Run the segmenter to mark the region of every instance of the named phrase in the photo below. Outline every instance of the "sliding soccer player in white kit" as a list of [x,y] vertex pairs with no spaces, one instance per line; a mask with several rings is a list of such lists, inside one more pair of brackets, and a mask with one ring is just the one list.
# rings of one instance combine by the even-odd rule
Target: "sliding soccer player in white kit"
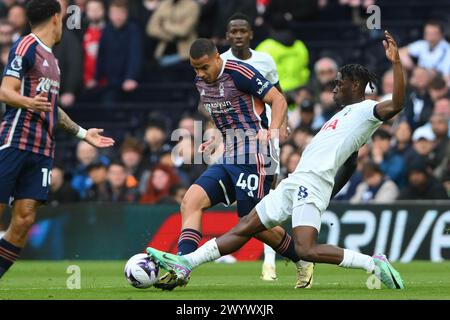
[[[296,252],[301,259],[312,262],[334,264],[346,268],[358,268],[374,274],[390,289],[403,289],[404,285],[400,275],[392,266],[384,255],[378,254],[372,256],[326,244],[317,244],[316,240],[321,227],[321,215],[328,205],[337,169],[356,151],[369,140],[371,136],[383,122],[389,120],[402,110],[405,93],[403,70],[399,56],[397,44],[391,35],[386,30],[384,44],[386,56],[392,64],[394,75],[394,90],[392,100],[380,102],[365,99],[364,93],[367,83],[372,87],[376,77],[364,67],[357,64],[347,65],[341,68],[335,81],[336,85],[333,91],[335,101],[344,108],[329,120],[306,148],[295,171],[282,181],[279,186],[260,201],[248,216],[244,217],[233,229],[217,239],[211,239],[193,253],[183,256],[177,256],[148,247],[146,252],[162,266],[176,274],[180,284],[186,283],[191,271],[200,264],[214,260],[221,256],[238,250],[255,234],[280,224],[292,216],[292,225]],[[270,245],[275,248],[276,243]]]

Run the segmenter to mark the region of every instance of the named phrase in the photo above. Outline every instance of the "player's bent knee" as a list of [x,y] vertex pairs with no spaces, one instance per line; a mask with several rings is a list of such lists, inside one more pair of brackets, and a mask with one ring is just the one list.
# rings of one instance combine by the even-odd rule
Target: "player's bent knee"
[[14,203],[12,222],[17,228],[24,229],[29,229],[34,224],[36,215],[36,211],[38,204],[34,202],[28,201],[24,201],[26,202]]
[[180,210],[183,218],[185,218],[193,215],[199,213],[201,214],[203,208],[202,207],[199,203],[197,203],[190,198],[185,196],[182,201],[181,205],[180,206]]
[[35,220],[35,213],[27,213],[29,214],[25,214],[19,215],[14,218],[14,222],[15,226],[20,228],[23,229],[29,229],[34,224]]
[[180,209],[183,216],[192,214],[194,212],[200,212],[206,209],[210,206],[210,201],[204,190],[197,186],[193,185],[188,191],[185,195],[181,203]]

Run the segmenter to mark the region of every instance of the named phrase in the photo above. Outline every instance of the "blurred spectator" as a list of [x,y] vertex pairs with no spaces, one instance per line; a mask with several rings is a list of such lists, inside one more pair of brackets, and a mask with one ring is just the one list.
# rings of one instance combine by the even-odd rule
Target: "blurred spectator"
[[431,69],[441,72],[448,81],[450,78],[450,44],[445,39],[443,25],[437,21],[430,21],[425,24],[424,31],[424,40],[418,40],[410,44],[406,47],[400,49],[400,54],[404,67],[411,70],[414,67],[415,63],[412,59],[417,59],[417,65],[424,68]]
[[174,148],[172,153],[175,158],[175,164],[177,171],[177,173],[180,178],[184,177],[183,186],[189,186],[194,183],[197,179],[203,172],[206,168],[205,164],[201,163],[195,163],[196,158],[197,160],[203,159],[200,154],[197,154],[197,157],[195,156],[197,152],[194,142],[195,142],[193,138],[183,138]]
[[300,127],[298,128],[303,128],[315,133],[320,130],[321,124],[321,120],[315,117],[315,106],[313,101],[309,100],[303,100],[300,104],[296,110],[292,111],[289,117],[289,123],[291,127],[295,128]]
[[[435,141],[435,145],[432,152],[432,158],[431,165],[433,170],[439,167],[442,167],[444,161],[447,154],[448,147],[450,144],[450,140],[448,135],[449,131],[449,120],[450,112],[445,114],[434,112],[430,120],[432,130],[436,137]],[[437,177],[441,179],[442,175],[435,175]]]
[[143,147],[136,138],[126,137],[120,149],[120,154],[121,160],[125,167],[127,172],[126,187],[131,188],[138,187],[140,178],[144,172],[143,155]]
[[83,36],[82,44],[84,55],[84,63],[83,74],[84,86],[89,89],[95,88],[95,75],[96,71],[99,46],[102,33],[106,22],[105,9],[103,0],[89,0],[86,5],[86,16],[87,26]]
[[299,153],[301,153],[300,152],[291,141],[289,141],[281,145],[280,152],[280,173],[277,178],[279,182],[280,181],[285,178],[286,178],[288,174],[287,169],[287,162],[289,157],[291,153],[295,151]]
[[[303,41],[297,40],[292,32],[288,30],[280,30],[272,33],[270,37],[262,42],[256,47],[256,51],[266,52],[272,56],[277,67],[281,88],[288,96],[294,94],[295,90],[307,83],[309,79],[310,72],[308,68],[309,60],[309,53]],[[295,106],[291,106],[292,110]]]
[[311,81],[311,85],[314,91],[314,95],[315,99],[319,99],[320,92],[323,90],[324,86],[331,82],[335,81],[338,71],[338,66],[337,62],[333,59],[329,57],[323,57],[316,61],[314,65],[314,77]]
[[[434,113],[443,115],[447,120],[448,118],[449,128],[450,126],[450,97],[444,97],[435,101],[433,114]],[[449,130],[448,136],[450,137],[450,127]]]
[[305,100],[314,101],[314,94],[311,88],[307,86],[302,86],[293,92],[290,96],[286,97],[288,104],[294,104],[297,108],[288,111],[288,123],[291,128],[296,128],[300,123],[300,111],[299,107]]
[[392,98],[393,88],[394,82],[393,75],[393,71],[392,69],[388,69],[383,75],[382,80],[382,93],[383,95],[380,100],[382,101],[389,100]]
[[137,88],[141,70],[143,57],[142,36],[141,31],[136,23],[129,20],[129,13],[126,0],[113,0],[110,5],[109,10],[109,22],[104,29],[101,37],[97,61],[97,67],[95,79],[97,84],[101,86],[104,90],[101,99],[103,103],[113,103],[123,99],[124,94],[132,92]]
[[319,98],[319,106],[318,110],[321,114],[317,114],[317,122],[316,126],[321,127],[335,115],[339,110],[339,108],[335,101],[333,97],[334,81],[324,85],[323,89],[320,93]]
[[181,186],[175,186],[170,189],[170,192],[168,196],[161,198],[158,202],[158,204],[162,204],[181,205],[183,199],[188,189],[188,188]]
[[189,133],[192,138],[202,138],[202,131],[200,130],[195,130],[195,122],[197,121],[201,121],[201,119],[190,115],[183,115],[178,124],[178,129],[185,130]]
[[172,168],[162,164],[158,164],[152,168],[152,170],[147,186],[145,193],[141,196],[140,202],[144,204],[155,204],[165,197],[169,195],[170,189],[178,184],[179,180]]
[[76,154],[78,162],[75,169],[72,173],[72,177],[71,184],[74,189],[78,192],[81,198],[84,198],[86,190],[92,185],[92,182],[88,175],[87,170],[87,166],[96,161],[100,161],[106,165],[110,162],[107,157],[99,155],[97,149],[88,143],[84,141],[80,141],[77,146]]
[[198,22],[200,11],[198,4],[193,0],[164,0],[156,10],[150,19],[147,28],[147,34],[152,37],[159,40],[154,56],[161,66],[167,66],[176,64],[181,61],[185,61],[189,59],[189,51],[191,43],[197,38],[196,31],[196,26]]
[[286,163],[286,173],[289,174],[293,173],[295,170],[301,158],[301,154],[299,152],[293,151],[288,157]]
[[[131,3],[131,14],[135,19],[139,26],[142,31],[146,30],[148,24],[151,18],[160,5],[162,0],[138,0]],[[144,34],[144,40],[143,44],[144,52],[144,60],[145,68],[148,69],[155,63],[153,58],[158,41],[147,34],[147,32],[143,32]]]
[[405,106],[403,112],[413,131],[420,126],[424,125],[428,121],[433,109],[433,105],[430,97],[428,93],[428,88],[432,77],[429,71],[420,67],[416,67],[413,71],[410,81],[411,88],[405,98]]
[[378,165],[372,162],[368,162],[363,165],[362,173],[363,181],[357,186],[355,195],[350,200],[351,203],[393,203],[399,194],[399,191],[397,185],[387,177],[385,176]]
[[2,18],[7,17],[9,9],[14,5],[18,3],[18,1],[16,0],[2,0],[0,3],[0,18]]
[[[58,60],[59,67],[61,71],[61,80],[59,102],[62,107],[71,107],[75,102],[77,94],[81,88],[82,84],[83,74],[82,49],[80,40],[74,32],[64,27],[62,37],[60,43],[53,48],[53,52]],[[66,21],[67,17],[67,8],[70,4],[69,0],[59,0],[61,5],[61,11],[63,15],[63,21]]]
[[14,30],[13,37],[13,42],[18,41],[19,37],[23,36],[27,34],[31,31],[27,21],[25,6],[21,4],[16,3],[10,7],[7,18],[9,23],[13,26]]
[[446,168],[444,172],[443,178],[442,180],[445,188],[447,192],[448,197],[450,198],[450,148],[449,146],[448,152]]
[[443,185],[437,181],[437,179],[432,176],[429,171],[424,160],[417,157],[413,162],[409,164],[408,178],[409,184],[407,187],[402,190],[398,199],[401,200],[434,199],[449,199],[445,189]]
[[127,179],[127,175],[125,166],[120,161],[116,161],[111,163],[108,167],[107,182],[107,190],[109,191],[110,197],[109,201],[116,202],[136,202],[139,198],[139,194],[137,188],[131,187],[127,187],[126,183]]
[[150,120],[150,121],[145,130],[145,134],[144,139],[145,143],[143,159],[146,166],[150,167],[158,163],[161,155],[162,154],[172,149],[170,145],[166,144],[167,134],[166,126],[162,121],[158,120]]
[[0,20],[0,67],[2,72],[8,61],[9,52],[11,47],[13,43],[13,32],[14,30],[12,25],[6,20]]
[[370,154],[372,160],[375,164],[379,165],[382,172],[396,183],[400,187],[404,186],[406,182],[405,171],[405,164],[403,158],[391,150],[390,151],[391,139],[391,134],[385,130],[379,129],[372,135],[372,146]]
[[107,181],[107,189],[109,193],[109,201],[114,202],[136,202],[139,198],[139,194],[137,188],[131,187],[127,187],[126,183],[127,177],[126,169],[123,163],[117,161],[112,163],[108,166]]
[[87,201],[107,201],[108,197],[107,188],[107,166],[100,161],[95,161],[87,166],[86,170],[90,179],[92,183],[90,187],[86,192],[84,200]]
[[303,151],[305,147],[309,144],[313,137],[312,133],[309,129],[302,127],[297,127],[293,132],[291,136],[292,141],[296,147],[297,148]]
[[57,206],[60,204],[68,203],[72,203],[76,202],[80,200],[78,193],[73,189],[69,183],[65,181],[64,172],[63,167],[59,165],[54,165],[52,170],[51,184],[47,202],[52,206]]
[[285,168],[286,166],[289,155],[296,150],[296,146],[290,141],[281,145],[280,152],[280,164],[282,168]]
[[434,77],[429,86],[429,94],[431,98],[432,101],[435,102],[440,99],[449,96],[450,92],[450,88],[447,85],[444,79],[439,75],[435,77]]
[[89,199],[93,201],[110,202],[136,202],[139,198],[139,194],[136,188],[130,188],[126,186],[127,172],[126,174],[125,166],[119,161],[113,161],[108,166],[106,182],[104,191],[96,194],[96,198]]
[[413,152],[411,140],[412,140],[412,134],[411,129],[409,125],[406,121],[401,121],[398,125],[395,132],[395,141],[393,146],[391,149],[392,153],[402,157],[405,161],[410,153]]

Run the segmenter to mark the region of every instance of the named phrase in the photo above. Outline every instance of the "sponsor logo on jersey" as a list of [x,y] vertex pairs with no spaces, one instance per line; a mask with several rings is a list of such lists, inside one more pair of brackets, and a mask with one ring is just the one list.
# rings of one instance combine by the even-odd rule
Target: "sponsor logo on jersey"
[[36,89],[37,92],[49,92],[49,91],[53,94],[57,94],[59,93],[59,89],[60,83],[57,81],[52,80],[48,78],[42,77],[39,79],[39,83]]
[[210,114],[216,114],[221,113],[219,114],[227,113],[233,110],[232,104],[231,101],[225,101],[221,102],[205,103],[204,102],[204,107],[207,109]]
[[269,86],[269,81],[267,81],[263,84],[261,80],[257,78],[256,80],[258,85],[259,86],[261,87],[257,92],[259,95],[263,93],[262,92]]

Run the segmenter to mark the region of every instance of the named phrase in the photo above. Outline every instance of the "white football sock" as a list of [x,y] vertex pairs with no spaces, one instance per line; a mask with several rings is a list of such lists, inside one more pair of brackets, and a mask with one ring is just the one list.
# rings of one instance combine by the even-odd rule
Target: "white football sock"
[[264,264],[268,264],[274,267],[275,267],[276,252],[271,247],[266,244],[264,244]]
[[204,263],[213,261],[221,257],[216,241],[215,242],[216,238],[213,238],[205,243],[195,251],[189,254],[183,256],[191,265],[194,268]]
[[345,268],[358,268],[363,269],[370,273],[374,271],[375,267],[375,265],[372,257],[352,250],[346,249],[344,249],[344,256],[343,261],[338,265]]

